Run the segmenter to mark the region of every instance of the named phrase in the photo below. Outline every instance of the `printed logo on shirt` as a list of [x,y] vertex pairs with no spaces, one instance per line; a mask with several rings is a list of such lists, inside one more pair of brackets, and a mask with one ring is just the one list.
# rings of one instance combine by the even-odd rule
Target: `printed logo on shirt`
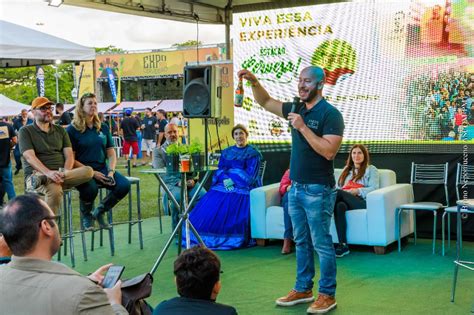
[[319,123],[319,121],[311,119],[306,122],[308,123],[306,123],[309,128],[314,129],[318,129]]
[[7,126],[0,126],[0,140],[7,139],[9,139],[10,138],[8,128]]

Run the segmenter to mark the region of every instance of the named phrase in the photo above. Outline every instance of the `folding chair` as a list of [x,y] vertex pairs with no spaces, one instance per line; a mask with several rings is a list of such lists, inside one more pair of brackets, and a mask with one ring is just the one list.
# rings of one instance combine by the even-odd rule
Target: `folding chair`
[[[396,210],[396,216],[398,239],[398,251],[401,252],[401,234],[400,229],[402,222],[402,211],[407,211],[411,210],[415,211],[431,211],[433,214],[433,231],[432,252],[435,253],[436,238],[437,212],[439,210],[449,206],[449,200],[447,187],[448,171],[448,163],[440,164],[416,164],[412,161],[411,176],[410,183],[420,185],[443,185],[444,187],[446,205],[436,202],[416,202],[400,205]],[[415,245],[417,240],[416,223],[416,213],[414,216],[414,237]]]
[[[457,200],[464,199],[465,196],[461,196],[460,192],[461,188],[467,188],[467,186],[474,186],[474,165],[463,165],[460,163],[457,164],[456,179],[456,192]],[[450,226],[451,220],[450,221],[451,214],[457,214],[457,206],[453,206],[445,208],[442,218],[442,255],[445,256],[445,224],[446,216],[448,217],[448,221],[447,225],[448,229],[448,248],[450,248],[450,242],[451,230]],[[461,208],[460,211],[462,216],[473,213],[466,208]],[[462,225],[461,228],[461,233],[460,246],[462,249]]]

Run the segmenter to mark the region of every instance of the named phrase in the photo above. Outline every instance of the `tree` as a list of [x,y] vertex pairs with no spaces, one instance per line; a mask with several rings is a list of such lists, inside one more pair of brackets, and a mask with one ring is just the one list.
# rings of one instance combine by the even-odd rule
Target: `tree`
[[[36,76],[36,67],[24,67],[22,68],[16,68],[0,69],[0,93],[12,99],[25,104],[31,104],[32,100],[37,97]],[[73,99],[71,95],[71,91],[74,86],[74,82],[72,70],[73,64],[67,63],[58,65],[58,76],[59,98],[62,103],[73,103]],[[55,75],[56,71],[55,66],[43,66],[45,74],[45,97],[56,103],[56,82]]]
[[200,41],[192,40],[188,40],[188,41],[181,43],[176,43],[171,46],[174,47],[186,47],[199,45],[200,47],[202,44],[202,42]]
[[112,45],[110,45],[106,47],[96,47],[95,50],[96,54],[121,54],[126,53],[126,51],[120,48],[116,47]]

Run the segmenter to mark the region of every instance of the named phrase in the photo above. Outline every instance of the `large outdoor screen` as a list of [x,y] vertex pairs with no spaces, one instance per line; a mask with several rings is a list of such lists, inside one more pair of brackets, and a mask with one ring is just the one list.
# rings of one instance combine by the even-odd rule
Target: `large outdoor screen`
[[[254,72],[273,98],[290,102],[297,94],[298,73],[307,66],[314,65],[324,68],[327,78],[323,93],[328,100],[342,112],[346,127],[344,139],[349,142],[378,143],[447,143],[452,140],[470,144],[474,138],[474,103],[471,96],[474,92],[474,0],[418,0],[414,1],[388,1],[327,4],[233,14],[234,71],[245,68]],[[291,140],[287,121],[266,111],[255,102],[251,88],[247,84],[243,107],[235,108],[235,122],[249,126],[251,141],[263,143],[283,143]]]

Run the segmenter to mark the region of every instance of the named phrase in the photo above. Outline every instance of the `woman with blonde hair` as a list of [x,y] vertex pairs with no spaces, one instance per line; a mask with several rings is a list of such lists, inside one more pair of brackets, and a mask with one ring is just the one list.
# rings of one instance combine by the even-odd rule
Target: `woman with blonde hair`
[[342,257],[350,253],[347,243],[346,231],[347,225],[345,215],[347,211],[366,208],[366,197],[369,192],[379,188],[379,177],[377,168],[370,164],[369,152],[365,146],[360,144],[354,144],[351,149],[345,166],[338,180],[337,184],[338,188],[334,212],[335,223],[339,241],[339,243],[336,248],[336,257]]
[[[96,96],[91,93],[86,93],[76,103],[74,118],[70,126],[66,129],[69,135],[75,156],[75,167],[86,165],[92,167],[94,171],[94,177],[88,182],[77,186],[80,196],[80,210],[82,214],[82,224],[84,229],[89,230],[94,229],[94,219],[98,221],[100,228],[107,228],[109,227],[104,218],[104,214],[109,211],[123,198],[127,195],[130,189],[130,183],[124,176],[115,171],[116,163],[116,154],[113,145],[113,141],[108,126],[99,120]],[[106,188],[108,192],[105,198],[99,203],[98,207],[93,210],[93,203],[98,193],[100,187]]]

